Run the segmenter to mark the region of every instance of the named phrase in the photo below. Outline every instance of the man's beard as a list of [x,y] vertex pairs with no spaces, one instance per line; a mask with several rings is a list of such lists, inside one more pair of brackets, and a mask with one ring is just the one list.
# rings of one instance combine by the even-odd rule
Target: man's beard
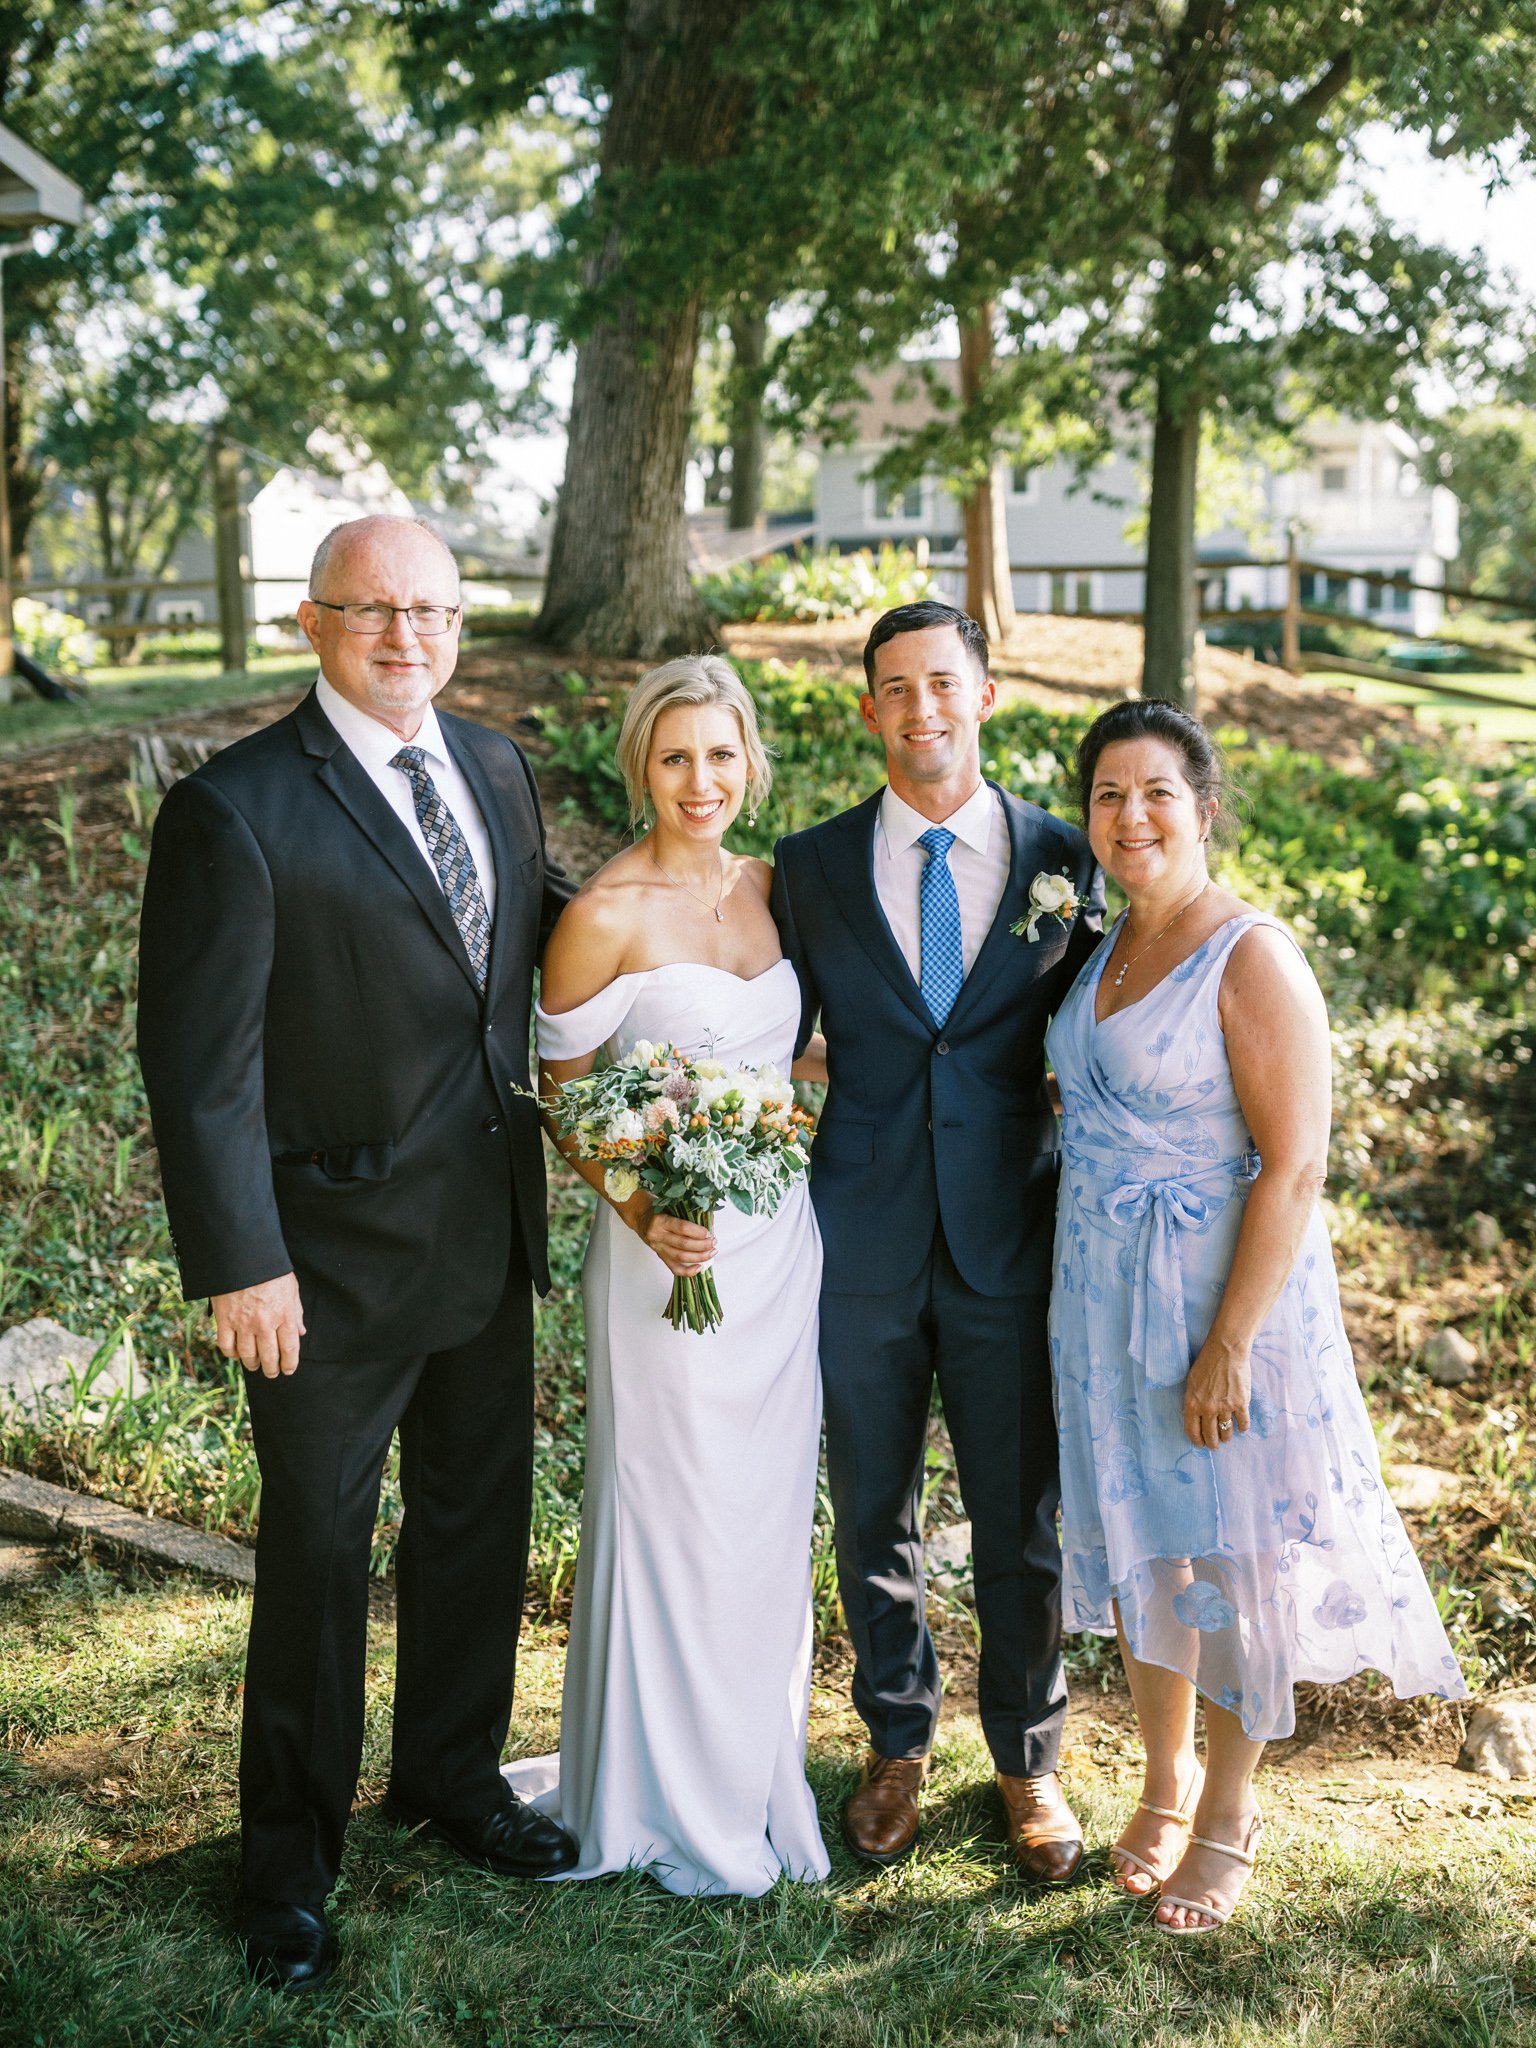
[[391,678],[371,667],[367,670],[367,686],[369,698],[379,709],[394,711],[417,709],[426,705],[434,694],[434,680],[430,668],[413,668],[404,675]]

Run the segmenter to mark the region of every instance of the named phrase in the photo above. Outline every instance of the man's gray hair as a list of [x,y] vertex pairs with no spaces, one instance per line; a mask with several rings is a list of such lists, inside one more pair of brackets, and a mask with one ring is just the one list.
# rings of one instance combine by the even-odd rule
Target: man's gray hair
[[338,544],[370,527],[389,526],[414,529],[425,534],[441,548],[453,569],[456,587],[459,581],[458,564],[446,539],[426,518],[415,515],[371,514],[340,523],[321,539],[312,559],[307,588],[309,599],[316,599],[323,584],[329,561]]

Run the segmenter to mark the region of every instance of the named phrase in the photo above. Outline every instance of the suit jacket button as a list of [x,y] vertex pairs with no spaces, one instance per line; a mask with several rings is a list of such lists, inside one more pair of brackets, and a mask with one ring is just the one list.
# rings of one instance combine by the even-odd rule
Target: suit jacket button
[[502,1127],[502,1121],[499,1115],[493,1113],[484,1119],[482,1127],[486,1132],[493,1133],[498,1132]]
[[946,1040],[939,1040],[935,1048],[936,1053],[943,1055],[947,1054],[950,1049]]

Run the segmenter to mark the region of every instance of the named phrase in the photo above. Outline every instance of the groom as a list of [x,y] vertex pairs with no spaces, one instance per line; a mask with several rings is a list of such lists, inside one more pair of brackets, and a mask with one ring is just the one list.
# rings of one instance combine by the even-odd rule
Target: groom
[[405,1513],[396,1568],[398,1647],[389,1810],[496,1873],[537,1878],[575,1863],[571,1838],[512,1797],[498,1771],[511,1703],[532,1501],[532,1286],[548,1287],[543,1149],[527,1068],[532,971],[570,887],[547,859],[533,776],[514,743],[431,707],[455,667],[461,611],[457,567],[442,541],[417,520],[378,517],[343,524],[320,545],[299,619],[319,659],[319,680],[293,713],[231,747],[168,792],[156,825],[143,907],[138,1041],[184,1294],[211,1297],[220,1349],[244,1364],[262,1494],[241,1745],[242,1939],[253,1976],[284,1989],[318,1986],[335,1960],[323,1904],[336,1879],[362,1751],[370,1546],[385,1455],[398,1428]]
[[[802,1044],[819,1022],[827,1040],[829,1088],[813,1151],[811,1188],[825,1249],[820,1347],[840,1591],[856,1656],[853,1697],[871,1738],[862,1782],[844,1810],[844,1838],[863,1861],[889,1866],[912,1850],[942,1688],[927,1623],[919,1510],[932,1385],[937,1378],[973,1536],[976,1603],[982,1636],[978,1703],[1004,1803],[1009,1843],[1025,1876],[1050,1884],[1072,1879],[1083,1843],[1055,1773],[1067,1698],[1061,1661],[1057,1454],[1046,1332],[1059,1141],[1042,1069],[1044,1028],[1098,939],[1103,886],[1083,833],[982,779],[980,734],[995,705],[985,635],[965,612],[928,600],[895,608],[875,623],[864,652],[863,721],[884,746],[888,787],[852,810],[777,845],[774,914],[804,994]],[[1076,905],[1025,930],[1032,882],[1066,875]]]

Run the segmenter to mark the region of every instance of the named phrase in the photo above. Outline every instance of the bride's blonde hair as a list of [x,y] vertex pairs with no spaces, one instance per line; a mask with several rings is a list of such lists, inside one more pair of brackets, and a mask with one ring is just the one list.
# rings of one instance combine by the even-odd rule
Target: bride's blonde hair
[[624,713],[616,749],[617,762],[628,796],[632,824],[637,826],[646,818],[646,769],[656,724],[663,713],[678,706],[697,707],[719,705],[733,712],[740,728],[748,766],[748,806],[750,822],[768,795],[772,782],[772,765],[759,732],[755,701],[731,664],[719,655],[680,656],[644,674],[634,687]]

